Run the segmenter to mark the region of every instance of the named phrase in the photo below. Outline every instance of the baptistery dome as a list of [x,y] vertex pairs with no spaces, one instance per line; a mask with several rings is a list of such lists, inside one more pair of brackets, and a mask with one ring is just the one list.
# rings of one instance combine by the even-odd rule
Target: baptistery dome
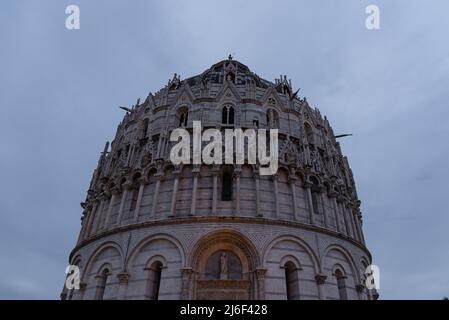
[[[80,269],[80,288],[70,290],[64,287],[61,297],[65,299],[373,299],[375,293],[365,287],[365,269],[371,262],[371,256],[365,244],[362,228],[362,218],[352,172],[329,123],[292,85],[285,75],[272,82],[262,79],[243,64],[230,58],[217,63],[199,75],[184,79],[175,74],[165,87],[128,108],[111,144],[106,143],[92,178],[83,207],[82,223],[78,241],[68,261]],[[201,121],[202,128],[278,129],[278,169],[275,175],[260,175],[258,164],[233,165],[173,164],[170,160],[170,151],[175,142],[170,142],[170,132],[181,127],[191,132],[193,121]]]

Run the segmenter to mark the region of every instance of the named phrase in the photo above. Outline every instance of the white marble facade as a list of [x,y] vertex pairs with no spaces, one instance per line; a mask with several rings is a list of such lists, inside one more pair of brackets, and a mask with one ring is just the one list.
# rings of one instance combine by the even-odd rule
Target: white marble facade
[[[131,107],[118,127],[114,141],[106,144],[94,173],[83,208],[82,225],[77,245],[70,254],[70,263],[78,265],[81,271],[81,289],[72,291],[63,288],[62,299],[371,299],[376,295],[364,287],[364,270],[371,261],[371,256],[365,245],[362,228],[362,217],[351,170],[328,121],[292,88],[291,82],[283,75],[273,83],[260,78],[243,64],[231,58],[217,63],[200,75],[183,80],[176,74],[163,89]],[[257,165],[173,165],[169,159],[171,130],[181,126],[191,131],[193,120],[202,122],[204,128],[279,128],[279,170],[275,176],[260,176]],[[217,252],[225,252],[227,269],[220,275]],[[232,272],[232,278],[223,273]]]

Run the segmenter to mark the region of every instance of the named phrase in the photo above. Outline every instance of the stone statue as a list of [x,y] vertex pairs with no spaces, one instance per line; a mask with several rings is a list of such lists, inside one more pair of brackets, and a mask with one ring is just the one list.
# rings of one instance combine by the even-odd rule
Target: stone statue
[[220,258],[220,279],[227,279],[228,275],[228,264],[226,252],[223,252]]

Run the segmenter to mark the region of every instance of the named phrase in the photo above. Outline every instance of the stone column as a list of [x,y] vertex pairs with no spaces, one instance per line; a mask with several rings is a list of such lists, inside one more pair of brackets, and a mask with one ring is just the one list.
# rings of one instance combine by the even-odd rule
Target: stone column
[[124,183],[122,186],[122,195],[120,204],[119,209],[118,216],[117,214],[117,219],[116,223],[119,224],[120,224],[121,220],[122,220],[124,208],[129,191],[131,188],[131,184],[127,183]]
[[115,189],[111,190],[111,195],[112,193],[110,200],[106,216],[104,223],[103,228],[107,228],[109,224],[109,222],[112,212],[113,207],[116,197],[119,192],[119,189],[117,188],[113,188]]
[[257,282],[258,288],[258,295],[257,299],[261,300],[265,300],[265,276],[267,269],[261,268],[257,268],[259,269],[256,269]]
[[276,174],[272,176],[274,186],[275,204],[275,218],[279,217],[279,202],[278,185],[278,178],[277,174]]
[[263,215],[260,209],[260,176],[258,172],[257,171],[254,175],[256,190],[256,216],[259,217],[263,217]]
[[344,220],[346,234],[349,236],[350,235],[349,226],[345,212],[343,206],[343,197],[339,196],[337,198],[337,206],[339,209],[340,213],[342,216]]
[[84,231],[87,225],[87,221],[88,217],[87,218],[88,212],[85,210],[84,210],[80,219],[81,221],[81,228],[79,232],[79,234],[77,240],[77,244],[81,241],[83,237]]
[[162,178],[162,176],[159,172],[158,174],[155,174],[156,182],[155,191],[154,191],[152,207],[151,216],[153,218],[155,218],[156,214],[157,202],[159,191],[160,186]]
[[320,201],[322,206],[323,218],[325,228],[329,228],[329,224],[330,225],[328,220],[326,207],[325,206],[325,202],[324,200],[325,194],[322,189],[320,193]]
[[304,184],[305,189],[306,187],[308,205],[309,211],[309,219],[310,224],[315,225],[315,220],[313,207],[311,189],[311,183],[306,181]]
[[100,199],[100,204],[98,210],[98,214],[96,214],[96,220],[94,220],[95,229],[94,227],[92,233],[95,233],[99,231],[102,227],[101,223],[104,209],[104,207],[106,200],[107,199],[105,195],[102,195]]
[[349,207],[348,210],[348,214],[349,214],[352,227],[354,238],[355,240],[360,242],[360,239],[358,230],[355,219],[355,215],[352,207]]
[[98,204],[95,200],[93,204],[88,206],[87,220],[84,229],[82,237],[82,240],[88,238],[90,231],[91,230],[94,218]]
[[95,221],[96,216],[98,216],[98,211],[97,211],[99,207],[99,201],[97,200],[94,201],[93,207],[90,214],[92,216],[90,217],[88,227],[85,234],[85,238],[88,238],[90,235],[93,228],[93,225]]
[[362,223],[362,216],[360,212],[356,212],[357,221],[358,227],[359,225],[360,237],[361,241],[365,246],[365,240],[363,232]]
[[290,175],[289,178],[289,182],[291,189],[292,196],[293,212],[294,216],[294,220],[299,221],[299,214],[297,204],[296,190],[295,185],[297,180],[296,176],[292,175]]
[[233,215],[240,216],[240,183],[241,171],[238,169],[234,171],[234,176],[236,180],[236,206],[235,213],[233,210]]
[[365,287],[363,284],[358,284],[355,286],[358,296],[359,300],[364,300],[363,298],[363,294]]
[[192,298],[192,288],[193,288],[192,284],[193,278],[192,280],[193,270],[190,268],[183,268],[181,269],[182,275],[182,285],[181,296],[181,300],[191,300]]
[[217,215],[217,206],[218,180],[218,170],[217,168],[213,168],[212,170],[213,180],[213,185],[212,204],[212,215]]
[[334,217],[336,225],[336,231],[340,233],[341,231],[340,223],[339,218],[337,203],[336,201],[337,193],[333,192],[332,191],[329,195],[329,196],[331,199],[333,209]]
[[87,284],[86,283],[81,281],[80,284],[80,288],[78,292],[77,300],[83,300],[86,287],[87,287]]
[[200,175],[199,169],[192,169],[193,181],[192,194],[192,198],[190,214],[192,216],[194,216],[196,211],[196,203],[197,193],[198,181],[199,173]]
[[323,274],[319,274],[319,273],[315,275],[315,278],[317,285],[319,297],[320,300],[326,300],[325,283],[325,281],[327,278],[328,277]]
[[117,276],[119,280],[119,286],[117,296],[117,300],[124,300],[126,296],[126,291],[128,284],[130,275],[125,271],[122,272],[117,275]]
[[139,222],[138,221],[143,194],[145,186],[148,184],[148,179],[145,177],[141,177],[140,179],[140,183],[137,201],[136,206],[134,212],[134,218],[135,222]]
[[175,216],[176,204],[178,189],[179,182],[179,178],[180,172],[178,171],[174,172],[173,171],[174,176],[174,180],[172,197],[171,201],[170,212],[169,217],[173,217]]
[[347,220],[347,224],[349,228],[348,231],[348,236],[353,237],[351,238],[356,239],[355,234],[353,227],[353,221],[350,213],[348,209],[347,204],[343,203],[342,204],[342,209],[345,216]]

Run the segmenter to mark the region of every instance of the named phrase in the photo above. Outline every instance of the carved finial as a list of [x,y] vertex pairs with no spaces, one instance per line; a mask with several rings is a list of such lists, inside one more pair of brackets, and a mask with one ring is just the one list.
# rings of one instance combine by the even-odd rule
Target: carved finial
[[228,60],[232,60],[233,58],[234,57],[230,54],[229,53]]

